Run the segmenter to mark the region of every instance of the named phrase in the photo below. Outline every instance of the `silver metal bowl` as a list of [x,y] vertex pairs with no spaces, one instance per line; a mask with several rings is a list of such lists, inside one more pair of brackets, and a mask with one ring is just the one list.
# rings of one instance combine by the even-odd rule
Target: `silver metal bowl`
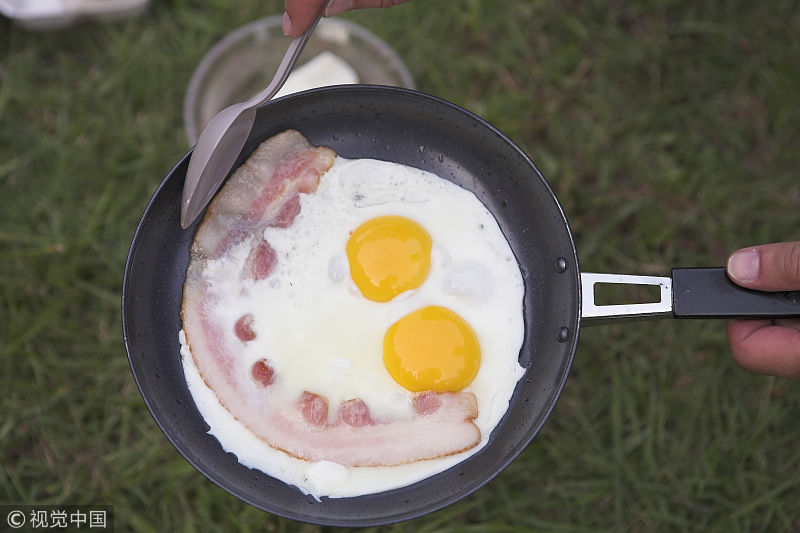
[[[282,16],[276,15],[254,21],[232,32],[216,44],[201,61],[192,75],[184,100],[184,125],[188,143],[193,146],[206,123],[223,108],[248,99],[263,89],[270,81],[290,41],[282,32]],[[358,78],[352,83],[387,85],[415,89],[414,80],[402,60],[385,42],[361,26],[347,21],[335,19],[322,19],[298,61],[296,70],[325,52],[331,53],[351,67]],[[320,82],[303,89],[342,83],[333,79],[331,83]]]

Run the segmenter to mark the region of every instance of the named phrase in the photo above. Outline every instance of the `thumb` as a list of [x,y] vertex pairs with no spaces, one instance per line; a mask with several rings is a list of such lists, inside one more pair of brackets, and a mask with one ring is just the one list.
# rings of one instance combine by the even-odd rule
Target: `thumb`
[[765,291],[787,291],[800,289],[800,241],[762,245],[738,250],[729,257],[727,265],[727,272],[732,281],[746,288]]

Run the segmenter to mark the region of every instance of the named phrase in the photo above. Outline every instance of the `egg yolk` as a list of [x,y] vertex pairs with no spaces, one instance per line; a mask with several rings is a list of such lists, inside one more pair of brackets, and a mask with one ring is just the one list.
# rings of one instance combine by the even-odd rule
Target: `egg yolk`
[[426,230],[416,222],[401,216],[390,215],[374,218],[364,223],[354,231],[347,242],[346,249],[352,278],[365,298],[379,302],[387,302],[402,292],[416,288],[424,282],[430,269],[432,240]]
[[384,336],[383,355],[384,364],[393,379],[401,386],[413,392],[418,392],[431,390],[436,392],[459,391],[471,383],[478,371],[481,359],[480,348],[475,332],[463,318],[447,308],[436,306],[428,306],[406,315],[391,326]]

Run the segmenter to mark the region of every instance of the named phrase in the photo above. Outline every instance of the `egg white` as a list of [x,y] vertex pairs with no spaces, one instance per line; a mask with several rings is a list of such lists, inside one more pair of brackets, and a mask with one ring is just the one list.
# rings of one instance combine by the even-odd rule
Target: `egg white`
[[[218,319],[231,327],[244,313],[253,313],[255,337],[240,354],[250,363],[267,356],[278,377],[274,384],[291,404],[305,390],[327,397],[334,418],[338,403],[358,397],[366,402],[374,419],[392,419],[412,416],[412,394],[392,380],[382,362],[382,344],[385,331],[402,316],[427,305],[443,305],[461,315],[475,330],[481,349],[481,368],[467,390],[476,396],[479,411],[475,422],[483,435],[480,445],[455,456],[390,467],[348,468],[325,461],[313,463],[292,458],[262,442],[220,405],[195,368],[185,339],[181,339],[184,373],[199,410],[224,449],[236,455],[240,463],[265,472],[316,497],[350,497],[402,487],[445,470],[479,450],[506,411],[513,391],[524,370],[517,362],[524,335],[522,303],[525,290],[517,262],[494,217],[473,194],[433,174],[407,166],[369,159],[350,160],[338,157],[313,194],[300,194],[301,211],[289,228],[266,228],[264,236],[278,255],[274,272],[262,282],[241,282],[238,275],[250,249],[248,243],[207,267],[213,281],[210,289],[226,302],[218,308]],[[368,219],[389,214],[408,217],[423,225],[433,240],[431,270],[422,286],[381,304],[364,298],[350,277],[345,245],[351,232]]]

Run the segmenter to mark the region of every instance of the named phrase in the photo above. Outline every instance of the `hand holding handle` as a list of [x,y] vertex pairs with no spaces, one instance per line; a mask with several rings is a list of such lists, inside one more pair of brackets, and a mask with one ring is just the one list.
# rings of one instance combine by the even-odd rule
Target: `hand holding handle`
[[[671,277],[642,276],[588,273],[581,273],[582,295],[582,319],[588,324],[597,321],[625,321],[672,316],[678,318],[800,318],[800,291],[769,292],[747,289],[735,284],[728,278],[725,268],[673,268]],[[594,290],[596,284],[629,284],[659,286],[661,299],[657,302],[608,305],[597,305]]]
[[800,291],[765,292],[744,288],[732,282],[729,278],[724,268],[681,268],[672,270],[673,290],[673,313],[676,318],[761,318],[800,317]]

